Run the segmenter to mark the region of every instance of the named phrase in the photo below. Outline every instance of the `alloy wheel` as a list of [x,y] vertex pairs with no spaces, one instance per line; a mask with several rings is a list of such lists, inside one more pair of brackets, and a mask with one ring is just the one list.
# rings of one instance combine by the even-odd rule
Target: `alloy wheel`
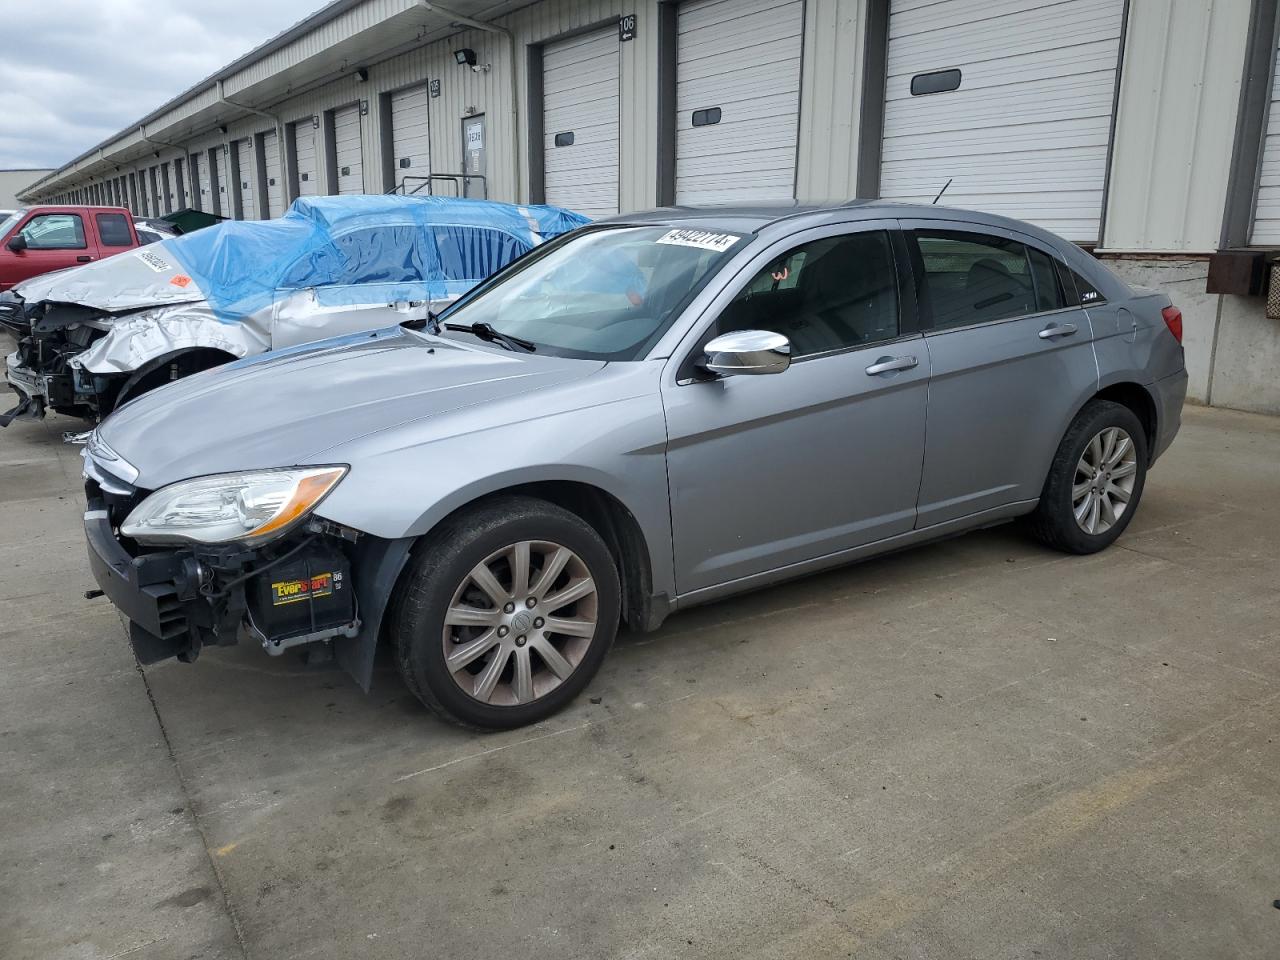
[[1121,427],[1107,427],[1093,437],[1086,446],[1076,466],[1072,489],[1072,507],[1076,522],[1086,534],[1095,535],[1105,533],[1113,527],[1128,508],[1133,493],[1138,471],[1136,448],[1130,435]]
[[482,703],[498,706],[525,705],[550,693],[573,674],[589,650],[597,629],[598,599],[596,585],[584,561],[568,547],[548,541],[523,541],[498,549],[470,570],[456,589],[444,619],[443,635],[444,655],[449,675],[463,692]]

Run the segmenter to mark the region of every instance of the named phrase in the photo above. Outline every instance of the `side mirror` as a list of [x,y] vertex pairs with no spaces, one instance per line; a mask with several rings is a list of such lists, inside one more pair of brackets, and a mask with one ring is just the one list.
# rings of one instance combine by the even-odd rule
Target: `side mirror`
[[28,243],[25,237],[20,233],[13,236],[6,245],[9,250],[15,253],[20,253],[28,248]]
[[787,337],[778,333],[759,330],[746,330],[723,334],[708,342],[704,349],[705,356],[703,365],[708,371],[723,376],[746,374],[758,375],[780,373],[788,369],[791,358],[791,346]]

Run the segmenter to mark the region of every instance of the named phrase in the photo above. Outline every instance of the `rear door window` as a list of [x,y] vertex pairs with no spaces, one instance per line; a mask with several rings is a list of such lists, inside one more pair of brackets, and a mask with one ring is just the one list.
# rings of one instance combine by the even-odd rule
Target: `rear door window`
[[29,250],[87,249],[82,219],[79,215],[61,213],[34,215],[20,231],[26,241]]
[[446,279],[478,281],[486,278],[508,264],[527,251],[529,245],[504,232],[474,227],[446,225],[433,228],[433,234],[441,268]]
[[475,282],[488,277],[527,251],[528,244],[504,232],[489,229],[446,225],[425,228],[414,225],[392,225],[354,230],[335,237],[331,243],[309,253],[294,264],[286,274],[282,287],[292,288],[375,283],[408,283],[437,278]]
[[1007,238],[964,231],[942,231],[920,230],[915,236],[923,266],[925,299],[930,310],[932,329],[945,329],[1001,320],[1036,312],[1035,284],[1024,244]]
[[133,245],[133,238],[129,228],[128,221],[124,214],[106,213],[100,213],[95,215],[100,240],[102,245],[108,247],[129,247]]

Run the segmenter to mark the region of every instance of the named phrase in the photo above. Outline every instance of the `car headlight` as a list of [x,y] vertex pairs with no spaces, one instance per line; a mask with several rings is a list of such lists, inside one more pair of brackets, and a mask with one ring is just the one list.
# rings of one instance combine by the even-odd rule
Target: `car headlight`
[[257,545],[280,536],[309,514],[340,481],[348,470],[346,466],[249,471],[208,476],[174,483],[151,494],[131,512],[119,529],[123,535],[148,544],[187,542],[214,544],[236,542]]

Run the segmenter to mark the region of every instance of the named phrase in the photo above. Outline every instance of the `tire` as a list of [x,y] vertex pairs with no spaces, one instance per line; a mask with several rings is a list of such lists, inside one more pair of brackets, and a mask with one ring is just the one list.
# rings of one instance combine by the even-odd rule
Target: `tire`
[[[597,672],[616,636],[620,609],[620,585],[616,563],[599,534],[579,517],[551,503],[533,498],[512,496],[492,501],[448,520],[421,544],[394,601],[390,630],[400,672],[410,690],[433,714],[460,725],[489,730],[517,728],[550,716],[575,698]],[[510,590],[523,563],[525,590]],[[482,565],[492,577],[475,577]]]
[[[1110,401],[1092,400],[1080,411],[1063,437],[1049,471],[1038,506],[1029,519],[1031,534],[1047,545],[1064,552],[1085,555],[1107,548],[1123,533],[1135,513],[1143,493],[1149,459],[1145,430],[1135,414],[1127,407]],[[1102,453],[1103,468],[1095,478],[1085,468]],[[1094,487],[1080,496],[1080,488]],[[1083,507],[1084,519],[1076,519]],[[1100,504],[1095,514],[1093,504]]]

